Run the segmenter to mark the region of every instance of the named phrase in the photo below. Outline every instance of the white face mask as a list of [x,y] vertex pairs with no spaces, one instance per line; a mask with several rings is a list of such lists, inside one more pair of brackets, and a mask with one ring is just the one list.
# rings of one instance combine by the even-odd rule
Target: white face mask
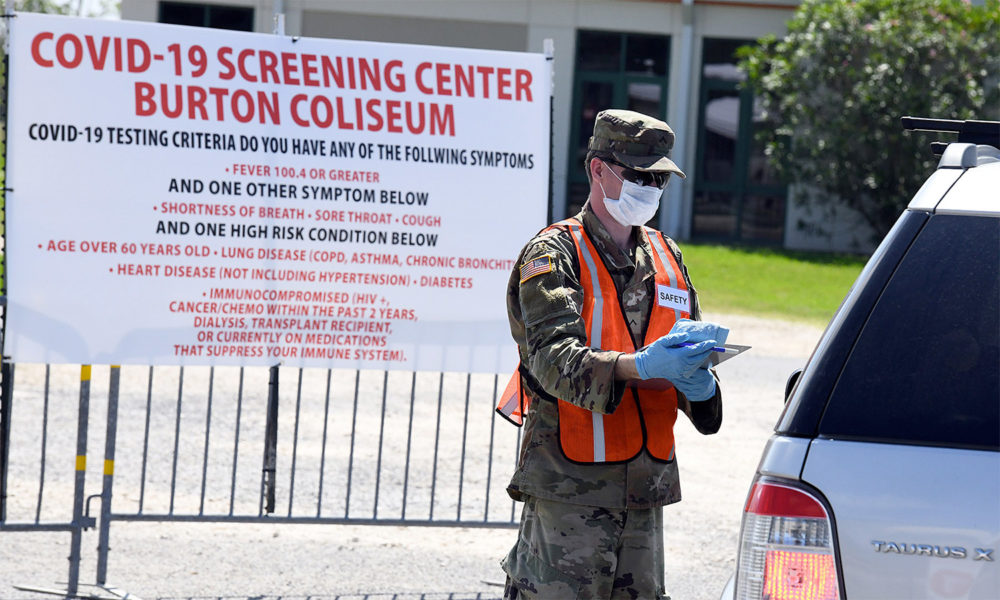
[[[641,186],[633,182],[624,180],[620,177],[605,163],[605,167],[617,178],[622,182],[622,188],[618,199],[609,198],[604,192],[604,203],[609,213],[618,223],[628,226],[642,226],[654,216],[658,208],[663,189],[652,186]],[[604,191],[603,185],[598,181],[600,188]]]

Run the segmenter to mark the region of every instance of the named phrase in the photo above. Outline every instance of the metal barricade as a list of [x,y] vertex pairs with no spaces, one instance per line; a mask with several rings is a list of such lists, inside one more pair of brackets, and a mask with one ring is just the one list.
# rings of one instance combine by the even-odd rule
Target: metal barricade
[[[66,531],[70,533],[70,570],[66,595],[78,593],[81,537],[84,528],[98,527],[97,586],[106,585],[111,523],[137,521],[515,527],[516,507],[504,491],[515,461],[521,432],[492,418],[500,383],[497,375],[270,368],[202,367],[81,367],[75,428],[65,389],[70,386],[70,367],[19,365],[17,386],[12,381],[14,366],[5,364],[3,369],[2,474],[0,482],[7,495],[0,510],[0,531]],[[90,427],[105,439],[103,462],[86,463],[90,414],[106,409],[105,427]],[[86,496],[85,477],[101,473],[101,492]],[[63,520],[46,520],[58,500],[72,507]],[[68,433],[77,432],[72,474],[67,473]],[[93,513],[93,500],[100,502],[99,514]]]
[[[79,367],[79,391],[76,415],[76,427],[71,426],[73,417],[70,411],[61,411],[55,428],[66,436],[58,436],[55,452],[61,459],[60,467],[51,468],[48,457],[51,446],[48,434],[51,419],[50,402],[50,367],[45,365],[41,394],[36,388],[29,395],[24,420],[38,427],[14,427],[14,365],[4,362],[0,368],[2,376],[0,427],[3,433],[0,443],[0,488],[3,492],[0,498],[0,532],[64,531],[70,533],[69,568],[66,593],[73,596],[78,589],[82,534],[85,529],[94,526],[96,521],[84,514],[86,455],[90,406],[90,366]],[[53,518],[42,514],[45,500],[54,496],[66,500],[70,511]],[[23,449],[25,457],[31,456],[28,441],[37,442],[40,436],[38,460],[16,460],[12,470],[10,456],[13,449],[18,457]],[[25,514],[27,518],[9,520],[12,497],[19,500],[15,505],[19,514]],[[57,473],[46,491],[46,483],[54,469]],[[75,447],[69,445],[75,431]]]

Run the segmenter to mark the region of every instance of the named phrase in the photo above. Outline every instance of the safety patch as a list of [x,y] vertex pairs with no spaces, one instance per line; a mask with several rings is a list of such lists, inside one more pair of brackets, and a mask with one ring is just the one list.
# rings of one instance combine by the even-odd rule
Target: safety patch
[[552,257],[549,255],[544,255],[528,261],[520,266],[520,283],[523,283],[535,276],[553,271]]
[[689,294],[687,290],[661,285],[657,285],[657,301],[659,306],[683,311],[690,312]]

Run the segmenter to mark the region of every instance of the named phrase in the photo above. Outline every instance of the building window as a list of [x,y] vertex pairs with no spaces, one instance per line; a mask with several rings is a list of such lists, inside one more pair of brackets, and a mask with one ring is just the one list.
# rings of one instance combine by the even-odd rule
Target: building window
[[666,115],[667,87],[670,41],[669,36],[579,30],[577,37],[577,50],[572,114],[571,145],[568,154],[566,216],[575,215],[587,200],[589,188],[583,162],[597,113],[608,108],[628,109],[664,119]]
[[776,178],[766,159],[763,149],[756,141],[754,129],[758,123],[752,94],[739,86],[746,76],[736,65],[735,50],[753,41],[705,38],[703,49],[703,66],[701,75],[698,144],[691,237],[703,240],[738,241],[779,245],[783,242],[787,190]]
[[169,24],[196,26],[243,31],[254,31],[254,9],[249,7],[178,2],[159,2],[158,22]]

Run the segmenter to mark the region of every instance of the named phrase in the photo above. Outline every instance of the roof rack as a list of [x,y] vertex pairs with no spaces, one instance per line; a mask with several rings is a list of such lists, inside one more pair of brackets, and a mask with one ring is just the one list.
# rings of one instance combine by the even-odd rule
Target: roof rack
[[[959,134],[957,142],[987,145],[1000,148],[1000,122],[996,121],[961,120],[939,119],[905,116],[900,118],[904,129],[914,131],[951,132]],[[937,156],[942,155],[948,142],[931,142],[932,153]]]

